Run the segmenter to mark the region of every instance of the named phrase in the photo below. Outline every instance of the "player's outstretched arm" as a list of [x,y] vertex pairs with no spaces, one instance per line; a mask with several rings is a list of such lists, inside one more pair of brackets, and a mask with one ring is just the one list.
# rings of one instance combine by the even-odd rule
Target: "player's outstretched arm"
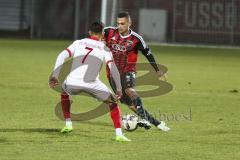
[[151,54],[151,50],[145,42],[142,37],[137,34],[135,34],[136,36],[139,40],[137,44],[138,51],[139,49],[146,58],[151,65],[154,69],[155,70],[158,77],[160,77],[164,76],[164,72],[161,70],[156,62],[156,61],[152,53]]
[[112,60],[107,63],[107,64],[110,71],[111,75],[112,76],[114,81],[116,85],[117,90],[116,93],[117,98],[120,99],[122,95],[122,88],[121,84],[120,75],[118,70],[114,62]]
[[158,67],[158,64],[157,64],[155,59],[149,48],[145,48],[147,49],[142,50],[143,55],[144,55],[152,66],[156,72],[157,76],[163,78],[163,80],[167,81],[166,80],[166,76],[164,72]]
[[56,87],[58,84],[59,83],[58,78],[60,72],[63,64],[65,60],[69,57],[69,53],[65,50],[61,52],[58,56],[54,67],[54,72],[53,70],[52,74],[49,79],[49,86],[52,88]]

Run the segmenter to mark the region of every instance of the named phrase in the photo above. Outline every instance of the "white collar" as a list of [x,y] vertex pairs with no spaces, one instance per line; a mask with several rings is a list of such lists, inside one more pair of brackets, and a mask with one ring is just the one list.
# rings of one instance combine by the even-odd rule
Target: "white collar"
[[128,35],[124,36],[122,36],[119,32],[120,37],[123,38],[127,38],[132,35],[132,31],[133,30],[129,29],[130,33]]

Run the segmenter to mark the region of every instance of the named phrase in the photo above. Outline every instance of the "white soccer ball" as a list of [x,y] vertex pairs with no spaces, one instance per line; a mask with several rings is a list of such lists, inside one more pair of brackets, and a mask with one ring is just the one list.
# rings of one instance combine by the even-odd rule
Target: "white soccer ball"
[[128,114],[129,115],[124,115],[122,118],[122,125],[126,131],[133,131],[137,129],[138,125],[138,117],[136,115],[132,115]]

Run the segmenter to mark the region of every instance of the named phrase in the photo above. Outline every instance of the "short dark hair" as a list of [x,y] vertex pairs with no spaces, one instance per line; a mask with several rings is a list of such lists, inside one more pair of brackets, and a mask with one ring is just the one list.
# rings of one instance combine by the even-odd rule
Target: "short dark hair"
[[123,11],[119,13],[118,12],[117,18],[130,18],[130,16],[128,12],[124,11]]
[[103,23],[99,22],[100,21],[96,21],[92,23],[89,27],[89,31],[93,32],[94,33],[98,34],[102,33],[103,29]]

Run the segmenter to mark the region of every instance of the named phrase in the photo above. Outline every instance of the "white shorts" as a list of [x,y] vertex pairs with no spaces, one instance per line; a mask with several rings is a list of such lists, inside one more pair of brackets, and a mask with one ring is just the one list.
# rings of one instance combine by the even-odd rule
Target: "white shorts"
[[84,82],[83,80],[71,78],[68,77],[64,82],[62,86],[63,90],[70,95],[78,95],[82,92],[85,92],[102,101],[104,101],[108,99],[108,98],[112,93],[105,84],[98,79],[94,81],[90,82]]

